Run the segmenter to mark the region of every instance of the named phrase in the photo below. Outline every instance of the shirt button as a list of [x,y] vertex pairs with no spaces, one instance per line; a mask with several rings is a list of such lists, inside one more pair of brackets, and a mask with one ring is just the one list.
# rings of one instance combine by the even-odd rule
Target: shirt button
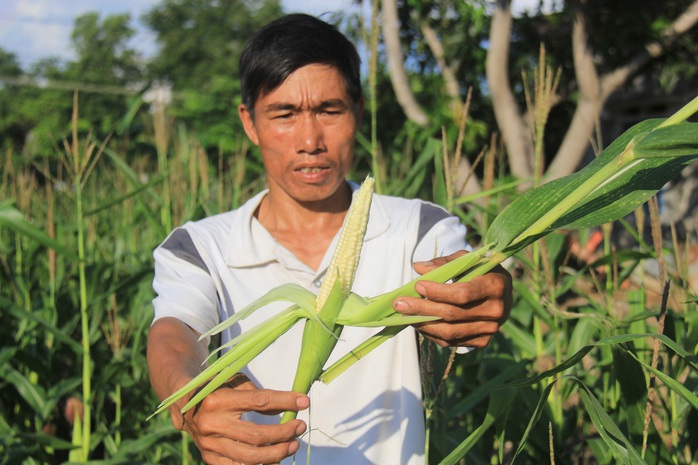
[[320,279],[317,279],[313,281],[313,285],[318,288],[320,288],[322,283]]

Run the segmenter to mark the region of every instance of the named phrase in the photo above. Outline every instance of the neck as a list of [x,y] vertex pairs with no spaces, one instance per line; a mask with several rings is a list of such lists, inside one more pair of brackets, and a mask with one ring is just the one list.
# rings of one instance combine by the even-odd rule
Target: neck
[[272,189],[260,204],[255,215],[259,221],[279,243],[289,250],[298,258],[313,269],[317,270],[332,240],[341,227],[351,202],[351,189],[346,183],[329,198],[314,202],[298,202],[282,195],[276,195]]

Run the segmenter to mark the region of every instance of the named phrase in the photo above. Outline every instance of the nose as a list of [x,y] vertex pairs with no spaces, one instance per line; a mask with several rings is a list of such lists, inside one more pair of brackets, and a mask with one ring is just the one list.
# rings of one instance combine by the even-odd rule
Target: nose
[[326,149],[324,141],[324,137],[322,124],[317,119],[314,115],[305,114],[300,120],[298,124],[297,144],[296,149],[297,153],[316,154],[323,153]]

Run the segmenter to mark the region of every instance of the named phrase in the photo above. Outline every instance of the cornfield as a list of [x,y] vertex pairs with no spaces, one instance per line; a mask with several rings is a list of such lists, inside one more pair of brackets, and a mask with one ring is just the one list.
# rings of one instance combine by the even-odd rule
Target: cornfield
[[[50,464],[66,462],[196,464],[197,449],[171,425],[165,414],[147,420],[159,403],[149,386],[145,357],[146,336],[152,316],[152,251],[175,225],[236,207],[264,186],[258,159],[242,141],[238,151],[213,159],[199,147],[194,136],[161,115],[153,115],[150,137],[158,155],[119,152],[116,137],[101,139],[77,129],[79,103],[76,96],[73,131],[58,144],[53,155],[41,158],[9,151],[3,153],[0,189],[0,303],[3,324],[0,330],[0,464]],[[593,464],[622,463],[690,464],[698,461],[698,366],[698,311],[691,266],[696,249],[692,236],[681,237],[674,226],[662,234],[657,198],[652,197],[629,216],[611,224],[554,231],[516,252],[506,263],[515,278],[514,306],[510,319],[488,348],[459,356],[421,340],[430,463],[524,463]],[[493,177],[493,187],[478,200],[478,209],[460,209],[463,200],[454,195],[448,169],[448,142],[431,139],[416,155],[414,165],[433,175],[434,181],[405,169],[392,175],[383,192],[406,193],[421,178],[420,192],[432,190],[431,198],[459,214],[471,229],[474,248],[482,245],[489,226],[504,206],[522,197],[510,179]],[[614,227],[632,236],[637,246],[627,250],[616,249],[611,238]],[[496,153],[486,155],[485,167],[496,164]]]

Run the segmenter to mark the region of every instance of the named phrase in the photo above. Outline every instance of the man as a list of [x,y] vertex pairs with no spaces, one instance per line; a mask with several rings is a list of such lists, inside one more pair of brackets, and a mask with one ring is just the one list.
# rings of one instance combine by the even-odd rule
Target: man
[[[325,273],[356,185],[345,180],[352,165],[354,142],[364,104],[359,77],[360,60],[354,46],[331,25],[306,15],[289,15],[270,23],[250,39],[241,57],[242,104],[237,108],[248,138],[260,148],[269,187],[237,210],[178,227],[155,252],[155,318],[149,335],[148,357],[152,386],[160,398],[170,395],[199,373],[208,354],[208,341],[198,341],[199,335],[273,288],[292,281],[317,292]],[[174,426],[190,433],[207,464],[270,464],[294,455],[297,463],[306,463],[306,453],[318,464],[415,464],[424,462],[424,430],[416,334],[411,327],[387,342],[327,386],[316,382],[308,396],[290,391],[300,348],[302,329],[298,324],[221,388],[209,395],[198,407],[181,415],[182,400],[170,410]],[[466,248],[464,227],[451,215],[428,202],[375,195],[364,246],[353,289],[359,295],[371,296],[386,292],[458,256]],[[511,285],[509,275],[501,269],[467,283],[444,284],[421,281],[415,289],[425,298],[397,298],[393,307],[402,314],[439,316],[441,320],[419,325],[417,329],[442,346],[484,347],[508,315]],[[345,327],[330,363],[376,332],[372,329]],[[222,336],[221,344],[286,307],[282,304],[266,306]],[[286,410],[300,411],[299,419],[280,425],[276,414]]]

